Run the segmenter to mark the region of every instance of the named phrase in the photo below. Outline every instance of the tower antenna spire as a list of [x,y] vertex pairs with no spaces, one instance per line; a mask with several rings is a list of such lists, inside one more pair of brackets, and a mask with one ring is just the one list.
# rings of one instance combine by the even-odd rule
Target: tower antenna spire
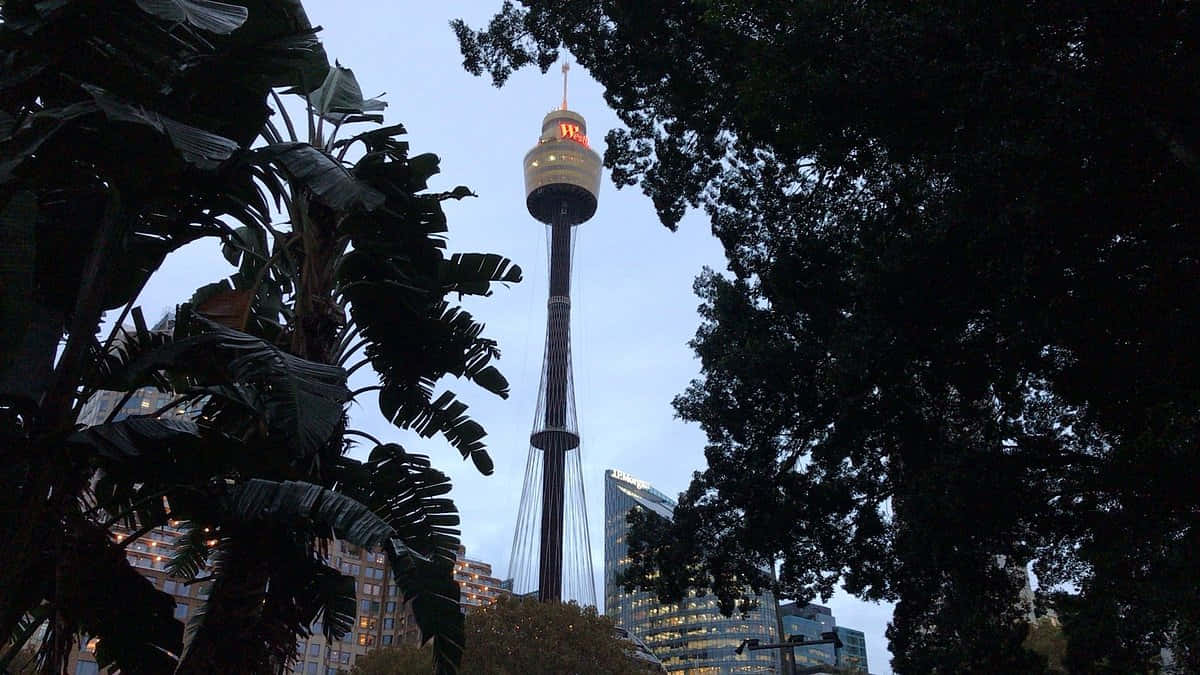
[[567,100],[567,80],[569,68],[569,63],[564,62],[561,68],[563,79],[563,95],[561,107],[562,111],[568,109]]

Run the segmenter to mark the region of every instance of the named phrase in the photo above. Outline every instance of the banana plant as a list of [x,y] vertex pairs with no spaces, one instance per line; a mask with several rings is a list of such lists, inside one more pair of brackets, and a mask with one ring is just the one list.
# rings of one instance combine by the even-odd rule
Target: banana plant
[[[238,162],[266,118],[265,100],[271,88],[320,82],[329,65],[298,0],[222,2],[182,0],[101,1],[97,0],[11,0],[0,5],[0,323],[0,503],[0,667],[7,663],[33,634],[46,630],[39,657],[47,670],[61,669],[78,631],[104,636],[103,658],[125,672],[158,672],[180,652],[181,632],[169,609],[171,600],[131,570],[120,547],[104,534],[109,521],[90,501],[90,486],[98,458],[86,445],[68,441],[112,340],[96,339],[103,312],[121,309],[120,324],[130,312],[142,287],[170,252],[198,239],[228,234],[227,219],[254,224],[269,218],[269,204],[259,196],[253,173]],[[157,431],[142,428],[129,437],[149,442]]]
[[[263,144],[244,157],[282,217],[260,229],[243,225],[226,238],[223,252],[238,272],[199,290],[190,303],[197,313],[269,343],[293,357],[353,372],[370,365],[379,383],[348,394],[314,443],[292,450],[287,466],[259,467],[245,474],[272,481],[298,481],[332,490],[347,502],[367,504],[394,531],[386,544],[374,543],[389,555],[395,583],[412,608],[425,640],[432,640],[439,672],[454,672],[462,651],[463,625],[452,570],[458,540],[456,508],[447,496],[449,481],[424,458],[345,426],[344,403],[369,391],[378,391],[379,411],[396,426],[428,438],[439,434],[486,475],[493,472],[481,425],[466,415],[466,406],[451,391],[437,391],[438,382],[448,374],[466,380],[497,396],[507,397],[509,384],[493,363],[500,351],[470,314],[446,299],[453,295],[488,295],[494,285],[519,282],[521,269],[500,255],[477,253],[445,255],[446,218],[441,203],[472,195],[466,187],[440,193],[428,191],[428,181],[438,170],[438,159],[432,154],[409,156],[401,125],[382,126],[383,101],[364,98],[352,71],[339,65],[310,93],[294,89],[273,97],[279,124],[270,119],[263,127]],[[353,600],[353,585],[323,584],[322,602],[304,604],[291,570],[310,568],[327,575],[311,550],[323,537],[348,535],[314,522],[305,530],[289,530],[289,539],[264,547],[260,529],[226,520],[205,525],[224,534],[213,554],[220,561],[206,609],[189,626],[180,672],[209,672],[248,663],[264,668],[279,668],[295,655],[290,644],[319,610],[330,638],[347,629],[334,608]],[[366,463],[345,456],[352,438],[365,438],[377,444]],[[229,420],[238,412],[208,401],[206,417]],[[295,95],[305,112],[298,126],[283,101]],[[231,651],[228,635],[232,632],[260,637]],[[344,138],[342,133],[363,123],[377,126]]]

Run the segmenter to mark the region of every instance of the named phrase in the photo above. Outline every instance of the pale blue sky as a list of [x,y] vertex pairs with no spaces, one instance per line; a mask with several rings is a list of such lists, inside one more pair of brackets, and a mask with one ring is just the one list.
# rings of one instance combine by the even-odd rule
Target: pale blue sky
[[[462,381],[443,382],[471,406],[471,415],[487,428],[496,474],[483,478],[442,439],[414,439],[387,426],[371,400],[353,413],[353,425],[432,457],[434,464],[451,475],[469,557],[491,562],[498,576],[506,572],[537,393],[543,347],[546,289],[545,229],[524,211],[521,159],[538,137],[542,116],[558,104],[561,91],[557,67],[544,77],[533,68],[516,73],[502,90],[465,72],[448,21],[460,17],[479,28],[501,4],[499,0],[432,3],[304,1],[312,22],[325,28],[320,35],[330,57],[353,69],[366,96],[385,92],[387,122],[406,125],[413,153],[434,152],[441,157],[442,174],[430,184],[436,191],[467,184],[479,197],[447,204],[450,250],[496,252],[514,259],[525,271],[525,282],[468,305],[505,353],[499,365],[513,386],[510,400],[501,401]],[[602,599],[603,469],[616,468],[648,481],[672,497],[686,487],[693,471],[704,468],[702,431],[675,418],[670,402],[699,371],[688,344],[699,322],[691,283],[704,265],[724,270],[724,256],[702,213],[689,213],[675,234],[659,225],[650,202],[635,187],[616,191],[606,175],[596,216],[578,230],[572,292],[573,356],[597,594]],[[194,288],[232,273],[213,242],[199,242],[173,255],[143,293],[141,304],[150,318],[189,296]],[[839,623],[866,632],[872,673],[890,673],[884,631],[892,610],[838,594],[829,602]],[[603,102],[602,88],[579,66],[572,65],[569,106],[586,116],[593,145],[602,146],[604,134],[620,123]],[[374,376],[359,372],[357,386]]]

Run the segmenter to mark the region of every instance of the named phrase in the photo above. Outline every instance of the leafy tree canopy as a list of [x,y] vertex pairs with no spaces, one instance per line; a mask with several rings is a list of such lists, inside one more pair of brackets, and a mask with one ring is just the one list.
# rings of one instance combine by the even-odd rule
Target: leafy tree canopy
[[[611,620],[597,614],[594,608],[582,608],[574,603],[541,603],[534,600],[505,597],[490,606],[474,610],[467,615],[465,648],[462,665],[463,672],[515,675],[521,673],[611,673],[615,675],[628,675],[650,672],[629,655],[627,643],[617,637]],[[376,650],[357,660],[352,675],[415,675],[431,672],[431,651],[410,646],[396,648]]]
[[616,636],[613,622],[606,617],[598,615],[593,607],[582,608],[574,603],[543,603],[530,599],[502,598],[491,605],[471,612],[466,621],[466,648],[463,659],[463,671],[468,672],[485,672],[507,675],[536,672],[577,673],[599,672],[626,675],[647,672],[627,652],[627,644]]
[[433,662],[430,650],[410,645],[391,647],[377,649],[357,658],[349,675],[423,675],[432,671]]
[[[1079,659],[1145,669],[1165,643],[1196,670],[1200,619],[1196,475],[1200,362],[1195,339],[1200,271],[1200,156],[1199,14],[1191,3],[842,3],[772,0],[716,2],[610,3],[581,1],[506,3],[482,32],[455,22],[467,69],[502,83],[514,69],[534,63],[545,70],[565,48],[606,87],[606,100],[627,126],[608,133],[605,160],[618,186],[640,184],[670,228],[690,206],[704,209],[725,249],[733,278],[706,272],[697,282],[703,322],[693,343],[703,374],[675,403],[681,417],[700,423],[708,435],[707,466],[683,495],[667,536],[631,536],[631,551],[646,573],[642,581],[670,598],[689,586],[714,589],[731,608],[747,581],[797,598],[828,594],[839,583],[863,598],[899,601],[889,635],[899,672],[1033,671],[1015,604],[1025,561],[1033,560],[1046,600],[1055,600]],[[1072,626],[1138,626],[1098,634]],[[761,571],[780,560],[777,582]]]

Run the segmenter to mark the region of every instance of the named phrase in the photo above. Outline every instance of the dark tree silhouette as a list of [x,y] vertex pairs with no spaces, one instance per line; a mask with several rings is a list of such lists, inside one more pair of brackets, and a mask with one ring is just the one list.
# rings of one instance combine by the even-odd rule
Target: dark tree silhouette
[[[703,375],[675,403],[681,417],[701,423],[708,435],[707,469],[694,477],[665,536],[636,528],[630,543],[646,584],[670,598],[689,585],[713,589],[732,607],[747,582],[800,598],[829,593],[839,582],[861,597],[899,602],[889,635],[900,672],[1031,671],[1015,606],[1022,565],[1032,559],[1044,592],[1062,613],[1075,668],[1149,668],[1160,646],[1171,645],[1189,669],[1200,667],[1198,574],[1198,423],[1197,292],[1200,281],[1200,148],[1197,11],[1190,3],[840,3],[787,1],[611,3],[581,1],[506,3],[483,32],[455,23],[468,70],[502,83],[514,69],[533,63],[544,69],[566,48],[606,88],[606,99],[628,127],[610,132],[605,160],[618,186],[640,184],[671,228],[690,205],[705,210],[726,250],[732,277],[707,273],[696,282],[704,321],[693,343]],[[780,560],[778,582],[760,571]],[[1137,631],[1087,631],[1100,624]]]

